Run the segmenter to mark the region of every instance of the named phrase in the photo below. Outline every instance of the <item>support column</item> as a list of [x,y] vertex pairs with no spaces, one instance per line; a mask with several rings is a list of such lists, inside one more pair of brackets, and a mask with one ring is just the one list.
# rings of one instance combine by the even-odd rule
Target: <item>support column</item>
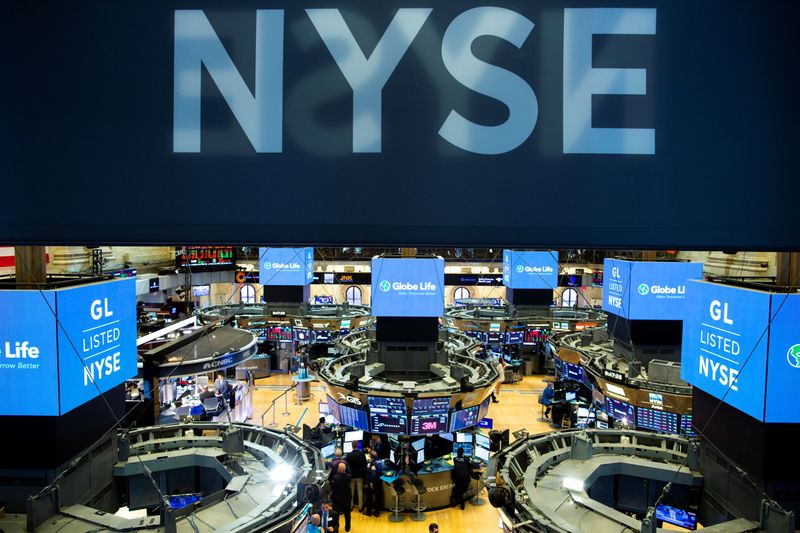
[[17,283],[25,283],[42,284],[46,283],[46,250],[45,246],[21,246],[15,248],[15,274]]
[[800,253],[794,252],[778,252],[776,255],[776,284],[780,286],[792,286],[797,284],[800,273]]
[[404,258],[415,258],[416,256],[416,248],[401,248],[401,256]]

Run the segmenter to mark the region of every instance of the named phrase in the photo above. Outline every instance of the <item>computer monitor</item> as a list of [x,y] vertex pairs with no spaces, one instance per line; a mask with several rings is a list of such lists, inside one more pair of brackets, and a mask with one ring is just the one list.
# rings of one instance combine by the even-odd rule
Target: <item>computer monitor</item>
[[455,434],[447,432],[449,433],[443,433],[439,434],[439,437],[443,439],[448,440],[452,442],[454,439],[454,435]]
[[417,451],[416,460],[417,464],[422,464],[425,460],[425,452],[424,448]]
[[577,410],[577,418],[583,418],[588,419],[589,417],[589,409],[584,407],[579,407]]
[[366,411],[339,404],[339,422],[343,425],[352,427],[358,430],[368,430],[368,420]]
[[690,530],[695,530],[697,526],[696,514],[691,512],[665,505],[661,504],[656,506],[656,519]]
[[411,443],[414,450],[419,451],[424,449],[426,440],[425,438],[421,438],[421,439],[416,440]]
[[344,433],[344,439],[345,443],[351,443],[354,441],[359,441],[363,440],[364,436],[364,432],[360,430],[356,431],[349,431]]
[[489,437],[486,436],[481,434],[475,433],[475,444],[486,448],[490,448],[490,441]]
[[478,421],[478,413],[479,405],[453,412],[450,423],[450,431],[453,432],[461,430],[476,425]]
[[391,397],[369,396],[368,401],[370,417],[370,431],[374,433],[396,433],[403,434],[407,433],[407,413],[405,401],[402,397]]
[[565,400],[568,401],[575,401],[576,397],[576,392],[566,392],[565,395]]
[[464,451],[464,456],[471,456],[473,452],[473,445],[470,443],[453,443],[453,455],[456,456],[459,448],[462,448]]
[[448,416],[450,401],[450,397],[434,397],[430,398],[424,398],[414,399],[412,408],[412,412],[410,422],[410,433],[413,435],[422,435],[437,434],[448,429]]
[[390,434],[388,437],[389,442],[390,446],[390,449],[395,450],[399,447],[399,439],[397,436]]
[[[345,441],[343,447],[343,451],[345,454],[350,453],[354,449],[351,441]],[[359,440],[357,446],[359,447],[356,449],[361,450],[362,448],[362,444]]]
[[474,449],[474,454],[475,458],[479,459],[485,462],[489,462],[489,454],[490,450],[481,446],[476,446]]
[[320,451],[323,457],[330,457],[334,456],[336,449],[336,443],[334,440],[334,442],[328,445],[323,447]]
[[471,433],[466,433],[460,432],[455,434],[456,436],[456,442],[461,443],[472,443],[473,439]]
[[331,414],[331,410],[330,407],[327,402],[320,401],[318,404],[319,411],[320,415],[326,415]]
[[606,421],[597,420],[596,423],[596,428],[601,429],[608,429],[608,422]]
[[325,416],[324,414],[325,422],[328,424],[336,424],[336,420],[334,416],[331,414],[326,414]]

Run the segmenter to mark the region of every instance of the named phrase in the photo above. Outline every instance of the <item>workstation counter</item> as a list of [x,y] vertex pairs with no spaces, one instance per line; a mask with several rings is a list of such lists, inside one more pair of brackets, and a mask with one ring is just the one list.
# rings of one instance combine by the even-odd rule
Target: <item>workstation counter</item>
[[[416,506],[416,492],[412,479],[417,478],[425,488],[425,492],[421,496],[421,506],[428,510],[443,508],[452,505],[453,491],[455,487],[452,477],[453,466],[452,459],[442,457],[428,461],[420,467],[417,473],[392,471],[390,476],[388,472],[380,478],[384,482],[383,491],[383,505],[385,510],[391,510],[395,505],[395,488],[398,484],[398,479],[402,484],[403,494],[399,495],[399,505],[401,509],[410,510]],[[482,462],[472,460],[473,472],[481,472],[484,466]]]

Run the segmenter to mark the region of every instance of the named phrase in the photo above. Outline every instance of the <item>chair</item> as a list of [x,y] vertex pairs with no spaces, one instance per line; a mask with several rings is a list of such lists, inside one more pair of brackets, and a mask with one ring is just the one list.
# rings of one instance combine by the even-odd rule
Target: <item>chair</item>
[[546,420],[544,414],[544,413],[546,406],[544,402],[543,395],[544,394],[538,394],[538,402],[540,405],[540,419],[542,420]]
[[476,481],[475,495],[470,501],[471,504],[477,506],[485,505],[486,501],[480,498],[480,494],[483,488],[481,485],[480,478],[482,473],[478,471],[473,471],[471,474],[471,478]]
[[570,415],[565,413],[562,417],[561,424],[561,428],[564,429],[569,429],[571,426],[571,422]]
[[413,513],[410,518],[414,521],[426,521],[426,516],[423,512],[427,507],[422,505],[421,496],[427,493],[427,490],[419,476],[410,478],[412,492],[412,496],[414,502]]
[[405,520],[405,515],[401,513],[402,509],[400,505],[400,497],[405,494],[404,484],[402,478],[398,478],[389,485],[391,491],[394,492],[394,506],[390,508],[389,522],[401,522]]

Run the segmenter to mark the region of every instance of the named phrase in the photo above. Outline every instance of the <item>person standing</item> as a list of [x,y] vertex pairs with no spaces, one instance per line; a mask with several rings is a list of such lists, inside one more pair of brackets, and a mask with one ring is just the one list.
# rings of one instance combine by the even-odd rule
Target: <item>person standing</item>
[[471,477],[472,468],[467,458],[464,457],[464,450],[460,446],[457,451],[457,456],[454,460],[454,468],[452,474],[452,478],[455,485],[453,489],[454,493],[453,496],[454,504],[460,505],[462,511],[465,507],[465,502],[464,495],[468,489]]
[[332,504],[328,501],[323,502],[319,513],[320,519],[320,526],[323,533],[338,533],[339,529],[339,514],[332,509]]
[[320,524],[321,523],[319,514],[313,514],[310,518],[310,522],[306,529],[306,533],[322,533],[321,529]]
[[347,464],[343,461],[338,464],[337,469],[331,480],[331,490],[333,509],[345,518],[345,532],[349,532],[351,523],[351,514],[352,494],[350,488],[351,475],[347,471]]
[[359,449],[358,441],[352,442],[352,450],[347,454],[345,458],[350,467],[351,481],[350,485],[354,500],[357,500],[357,504],[361,513],[364,514],[366,508],[364,490],[364,478],[366,474],[366,470],[367,464],[366,457],[363,451]]
[[380,479],[383,474],[383,465],[378,456],[378,451],[374,449],[370,453],[370,461],[366,468],[365,486],[366,514],[378,517],[383,506],[383,481]]
[[434,523],[431,523],[429,526],[429,533],[439,533],[439,529],[438,524]]
[[344,464],[347,472],[349,473],[350,467],[345,458],[343,452],[341,448],[336,448],[334,458],[330,465],[331,470],[330,475],[331,479],[336,472],[337,472],[339,464]]

